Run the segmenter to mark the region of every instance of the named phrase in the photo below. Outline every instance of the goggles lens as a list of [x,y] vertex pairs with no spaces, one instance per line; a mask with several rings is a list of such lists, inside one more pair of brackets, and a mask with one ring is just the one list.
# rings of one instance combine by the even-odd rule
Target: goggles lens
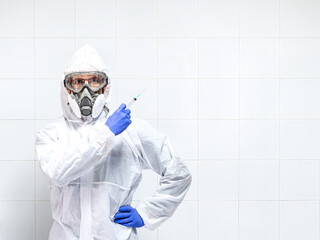
[[92,91],[97,91],[104,87],[107,83],[107,77],[105,73],[101,72],[83,72],[81,73],[74,73],[68,74],[65,78],[65,85],[69,90],[77,92],[81,91],[81,90],[86,83]]

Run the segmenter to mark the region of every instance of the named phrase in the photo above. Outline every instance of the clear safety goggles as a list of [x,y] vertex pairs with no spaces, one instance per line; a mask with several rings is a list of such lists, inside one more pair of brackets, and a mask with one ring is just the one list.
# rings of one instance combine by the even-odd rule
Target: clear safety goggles
[[71,73],[65,76],[64,83],[64,84],[67,89],[76,93],[78,93],[86,86],[90,88],[93,92],[96,92],[100,90],[107,85],[108,81],[108,77],[105,73],[96,71],[97,72],[81,72]]

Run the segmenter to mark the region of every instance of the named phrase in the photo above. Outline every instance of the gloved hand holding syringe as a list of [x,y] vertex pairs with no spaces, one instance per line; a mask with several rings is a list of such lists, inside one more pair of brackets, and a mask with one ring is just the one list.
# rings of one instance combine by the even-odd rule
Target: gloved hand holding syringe
[[135,103],[145,89],[143,89],[139,94],[130,101],[127,105],[123,103],[120,106],[107,120],[105,124],[115,135],[117,135],[124,131],[131,123],[131,114],[130,116],[131,110],[128,108],[130,107]]

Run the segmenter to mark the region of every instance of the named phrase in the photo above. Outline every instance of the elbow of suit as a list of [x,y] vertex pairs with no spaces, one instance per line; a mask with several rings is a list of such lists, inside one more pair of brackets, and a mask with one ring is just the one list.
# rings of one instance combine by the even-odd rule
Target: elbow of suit
[[57,171],[53,171],[53,169],[49,169],[41,164],[41,161],[40,164],[40,168],[44,174],[48,177],[53,184],[60,187],[64,187],[64,186],[68,185],[69,182],[68,181],[63,175],[58,173]]
[[61,177],[53,176],[55,177],[50,177],[51,180],[53,184],[59,187],[63,187],[68,185],[69,183],[67,180]]
[[192,180],[192,176],[190,172],[189,173],[187,177],[189,181],[189,184],[191,184]]
[[191,184],[192,180],[192,175],[190,171],[186,165],[184,164],[182,168],[183,175],[184,179]]
[[189,188],[192,182],[192,176],[189,170],[188,173],[185,179],[186,179],[186,183],[188,183],[185,185],[188,185],[188,189]]
[[59,187],[63,187],[69,184],[69,181],[64,177],[60,174],[52,172],[45,172],[45,173],[49,178],[51,182],[55,185]]
[[181,179],[181,182],[184,187],[185,191],[187,192],[191,185],[192,181],[192,175],[188,168],[186,167],[182,168],[184,169],[183,172],[184,172]]

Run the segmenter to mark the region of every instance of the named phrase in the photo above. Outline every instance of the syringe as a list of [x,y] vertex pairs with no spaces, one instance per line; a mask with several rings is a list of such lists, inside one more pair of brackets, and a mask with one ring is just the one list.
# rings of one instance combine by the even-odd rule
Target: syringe
[[143,92],[144,92],[145,88],[135,97],[127,104],[127,108],[129,108],[133,105],[132,104],[136,102],[139,97],[140,97]]

